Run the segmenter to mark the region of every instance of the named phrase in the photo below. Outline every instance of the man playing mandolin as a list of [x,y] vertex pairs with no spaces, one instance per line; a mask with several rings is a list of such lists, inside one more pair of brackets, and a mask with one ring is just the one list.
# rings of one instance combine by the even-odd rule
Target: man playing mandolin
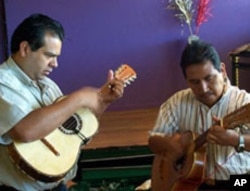
[[[248,105],[243,109],[239,109],[250,102],[250,95],[245,90],[241,90],[237,87],[231,85],[227,76],[225,64],[221,62],[218,53],[212,45],[200,40],[196,40],[187,44],[182,54],[180,64],[189,89],[182,90],[176,93],[161,105],[156,123],[149,140],[149,146],[156,155],[153,163],[152,178],[152,185],[153,191],[163,191],[174,190],[178,191],[197,190],[228,190],[230,186],[229,181],[231,175],[241,175],[250,173],[250,141],[249,128],[246,124],[250,122],[250,106]],[[197,164],[205,167],[200,169],[201,172],[192,180],[188,181],[189,175],[195,170],[192,165],[196,163],[195,159],[202,159]],[[199,155],[204,154],[201,158],[195,158]],[[195,178],[199,183],[195,184]],[[238,109],[241,111],[233,112]]]
[[[44,138],[55,130],[69,118],[78,110],[82,108],[88,108],[99,118],[109,104],[117,99],[122,97],[124,89],[124,82],[114,76],[112,71],[109,71],[108,80],[107,79],[108,86],[104,94],[100,89],[91,87],[84,87],[66,96],[59,101],[56,101],[62,94],[61,90],[52,80],[47,77],[58,65],[57,59],[61,52],[62,44],[64,37],[64,30],[61,24],[57,21],[47,16],[40,14],[33,14],[24,20],[14,31],[11,41],[11,55],[0,67],[0,190],[8,191],[9,190],[34,191],[41,190],[66,190],[65,183],[74,177],[77,169],[76,164],[73,165],[61,179],[56,180],[43,181],[32,178],[27,173],[22,171],[22,167],[23,163],[19,165],[10,160],[8,146],[14,142],[19,143],[28,143],[39,140],[42,140],[43,147],[49,151],[51,156],[58,156],[62,155],[49,140]],[[38,148],[32,148],[30,152],[37,151],[37,157],[44,157]],[[73,129],[78,134],[79,130]],[[15,155],[11,160],[16,160]],[[80,148],[72,148],[73,151]],[[84,135],[80,134],[83,140]],[[44,167],[48,161],[45,161]]]

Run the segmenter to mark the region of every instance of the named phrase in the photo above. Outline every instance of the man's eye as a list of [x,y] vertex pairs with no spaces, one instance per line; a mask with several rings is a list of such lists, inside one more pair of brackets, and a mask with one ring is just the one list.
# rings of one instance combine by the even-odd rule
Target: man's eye
[[212,76],[210,76],[206,78],[206,82],[207,80],[208,82],[213,80],[215,78]]
[[190,83],[194,85],[198,85],[199,83],[199,81],[191,81]]

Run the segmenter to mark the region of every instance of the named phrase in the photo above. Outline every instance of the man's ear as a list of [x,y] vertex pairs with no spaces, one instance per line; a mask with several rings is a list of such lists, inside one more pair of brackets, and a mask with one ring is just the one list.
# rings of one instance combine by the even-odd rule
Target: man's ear
[[19,50],[22,57],[25,57],[30,50],[30,47],[28,42],[27,41],[23,41],[20,43]]
[[228,78],[227,77],[227,73],[225,64],[222,62],[221,63],[221,72],[223,76],[224,79]]

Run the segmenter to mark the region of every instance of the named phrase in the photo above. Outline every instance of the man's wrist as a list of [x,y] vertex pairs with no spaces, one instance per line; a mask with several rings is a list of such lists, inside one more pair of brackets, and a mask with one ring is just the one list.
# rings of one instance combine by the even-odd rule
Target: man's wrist
[[243,152],[245,149],[245,141],[244,136],[240,134],[239,137],[238,145],[236,147],[236,151],[239,152]]

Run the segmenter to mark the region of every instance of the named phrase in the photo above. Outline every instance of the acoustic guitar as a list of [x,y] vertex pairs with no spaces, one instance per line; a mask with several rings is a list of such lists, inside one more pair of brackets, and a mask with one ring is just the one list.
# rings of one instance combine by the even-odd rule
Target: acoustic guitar
[[[81,146],[88,143],[91,138],[95,135],[98,129],[98,121],[89,108],[82,108],[77,111],[59,127],[42,139],[27,143],[18,142],[14,142],[7,147],[9,152],[10,158],[22,171],[33,179],[45,182],[53,182],[62,179],[77,161],[80,151]],[[123,64],[114,73],[116,78],[124,81],[125,86],[129,84],[136,78],[136,73],[129,65]],[[111,90],[108,82],[100,88],[100,92],[104,94]]]
[[[204,180],[204,173],[206,160],[205,153],[205,148],[203,147],[206,142],[206,137],[209,131],[208,129],[204,133],[197,137],[190,131],[188,131],[181,133],[177,133],[172,136],[166,136],[162,134],[158,133],[153,134],[149,139],[149,146],[152,151],[155,155],[153,162],[151,180],[152,178],[152,191],[193,191],[197,190],[200,185]],[[224,118],[220,120],[220,125],[227,129],[232,129],[239,126],[250,122],[250,103],[242,107],[225,116]]]

